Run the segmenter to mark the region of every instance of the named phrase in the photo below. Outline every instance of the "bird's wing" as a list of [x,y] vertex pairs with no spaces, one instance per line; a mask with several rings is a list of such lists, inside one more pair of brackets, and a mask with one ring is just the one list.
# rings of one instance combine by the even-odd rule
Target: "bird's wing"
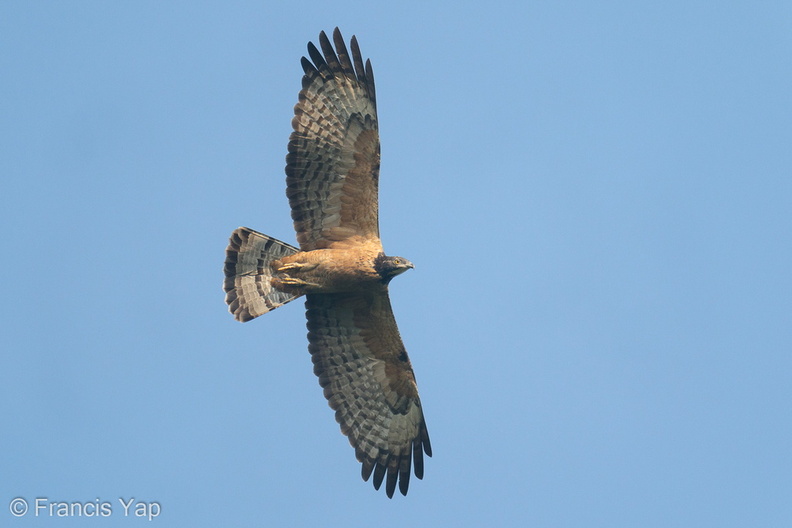
[[378,239],[378,185],[380,150],[373,73],[369,60],[364,65],[355,36],[351,40],[351,58],[337,27],[333,34],[335,50],[324,32],[320,34],[321,52],[311,43],[307,46],[311,60],[302,57],[304,74],[292,124],[294,130],[290,137],[286,162],[287,192],[299,244],[303,251],[333,247],[352,241]]
[[395,322],[387,291],[376,292],[309,295],[305,298],[309,345],[315,372],[331,407],[336,411],[336,419],[355,450],[357,458],[362,464],[362,475],[365,481],[373,474],[375,489],[379,488],[387,473],[386,492],[391,497],[398,483],[401,494],[407,494],[412,461],[415,477],[423,478],[423,454],[431,455],[431,448],[413,371]]

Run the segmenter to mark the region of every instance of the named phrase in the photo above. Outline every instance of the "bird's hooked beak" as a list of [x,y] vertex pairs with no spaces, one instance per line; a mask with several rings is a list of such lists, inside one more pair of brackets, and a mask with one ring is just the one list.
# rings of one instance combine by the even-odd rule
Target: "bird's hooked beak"
[[391,278],[392,278],[403,273],[409,269],[412,269],[416,266],[410,261],[401,257],[396,257],[392,260],[391,267],[389,274]]
[[399,262],[399,263],[397,267],[397,274],[403,273],[409,269],[413,269],[415,268],[414,264],[410,261],[406,259],[400,257]]
[[374,268],[380,275],[385,283],[389,282],[392,278],[405,272],[406,271],[415,267],[413,263],[402,257],[389,257],[381,254],[374,262]]

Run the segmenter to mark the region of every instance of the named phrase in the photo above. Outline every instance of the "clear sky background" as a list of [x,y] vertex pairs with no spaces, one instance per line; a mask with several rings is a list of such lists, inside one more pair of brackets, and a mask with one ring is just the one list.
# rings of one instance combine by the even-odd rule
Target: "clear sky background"
[[[0,524],[4,526],[142,526],[148,521],[125,518],[118,498],[161,504],[155,526],[272,526],[789,527],[792,522],[792,7],[789,1],[549,2],[340,2],[3,2],[0,6],[0,260],[3,278],[0,389]],[[409,496],[390,499],[360,479],[358,465],[312,373],[301,301],[243,325],[228,315],[221,288],[224,251],[230,231],[242,224],[294,243],[282,169],[306,43],[337,24],[348,39],[355,33],[375,68],[382,142],[381,227],[386,252],[410,258],[417,268],[392,282],[391,293],[400,329],[416,371],[434,451],[423,481],[412,480]],[[11,515],[9,508],[13,498],[112,503],[112,516],[91,520]]]

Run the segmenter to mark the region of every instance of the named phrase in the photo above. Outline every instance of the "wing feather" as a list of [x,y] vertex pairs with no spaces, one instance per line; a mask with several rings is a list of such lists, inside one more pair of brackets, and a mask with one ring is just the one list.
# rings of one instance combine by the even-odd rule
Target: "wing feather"
[[311,43],[307,46],[310,59],[303,57],[301,62],[305,73],[292,125],[294,130],[290,138],[286,161],[287,191],[298,241],[303,251],[332,247],[353,237],[369,240],[379,237],[378,218],[378,186],[380,149],[373,74],[369,62],[364,65],[356,39],[351,40],[352,55],[351,59],[338,28],[332,33],[335,49],[325,33],[320,34],[319,43],[321,50]]
[[355,450],[357,459],[362,463],[361,475],[365,481],[373,474],[373,486],[378,489],[385,479],[387,496],[392,496],[398,484],[400,492],[406,495],[409,484],[411,467],[414,459],[415,477],[423,478],[423,454],[431,455],[431,448],[413,371],[397,329],[387,291],[377,292],[307,295],[306,309],[309,345],[315,371],[329,404],[336,412],[336,419]]
[[[352,78],[357,78],[355,68],[350,60],[349,54],[347,50],[346,45],[341,35],[340,31],[334,31],[333,36],[333,41],[337,51],[337,55],[341,68],[345,77]],[[359,48],[357,52],[359,56]]]

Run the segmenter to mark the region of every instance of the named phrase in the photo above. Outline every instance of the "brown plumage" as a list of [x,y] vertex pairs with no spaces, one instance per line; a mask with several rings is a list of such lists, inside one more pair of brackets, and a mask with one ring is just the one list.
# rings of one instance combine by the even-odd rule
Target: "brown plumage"
[[374,81],[370,61],[364,63],[355,37],[351,37],[351,57],[337,27],[332,35],[335,49],[323,31],[319,37],[321,52],[310,42],[308,48],[310,59],[302,58],[304,73],[286,159],[287,188],[299,249],[247,228],[235,229],[226,252],[224,288],[229,309],[239,321],[248,321],[305,294],[309,346],[315,373],[340,426],[355,450],[365,481],[373,474],[376,490],[385,479],[387,496],[392,497],[397,485],[402,495],[407,493],[412,465],[416,477],[423,478],[423,453],[431,457],[431,448],[412,367],[398,331],[387,293],[390,279],[414,266],[404,258],[385,256],[379,237],[378,214],[379,142]]

